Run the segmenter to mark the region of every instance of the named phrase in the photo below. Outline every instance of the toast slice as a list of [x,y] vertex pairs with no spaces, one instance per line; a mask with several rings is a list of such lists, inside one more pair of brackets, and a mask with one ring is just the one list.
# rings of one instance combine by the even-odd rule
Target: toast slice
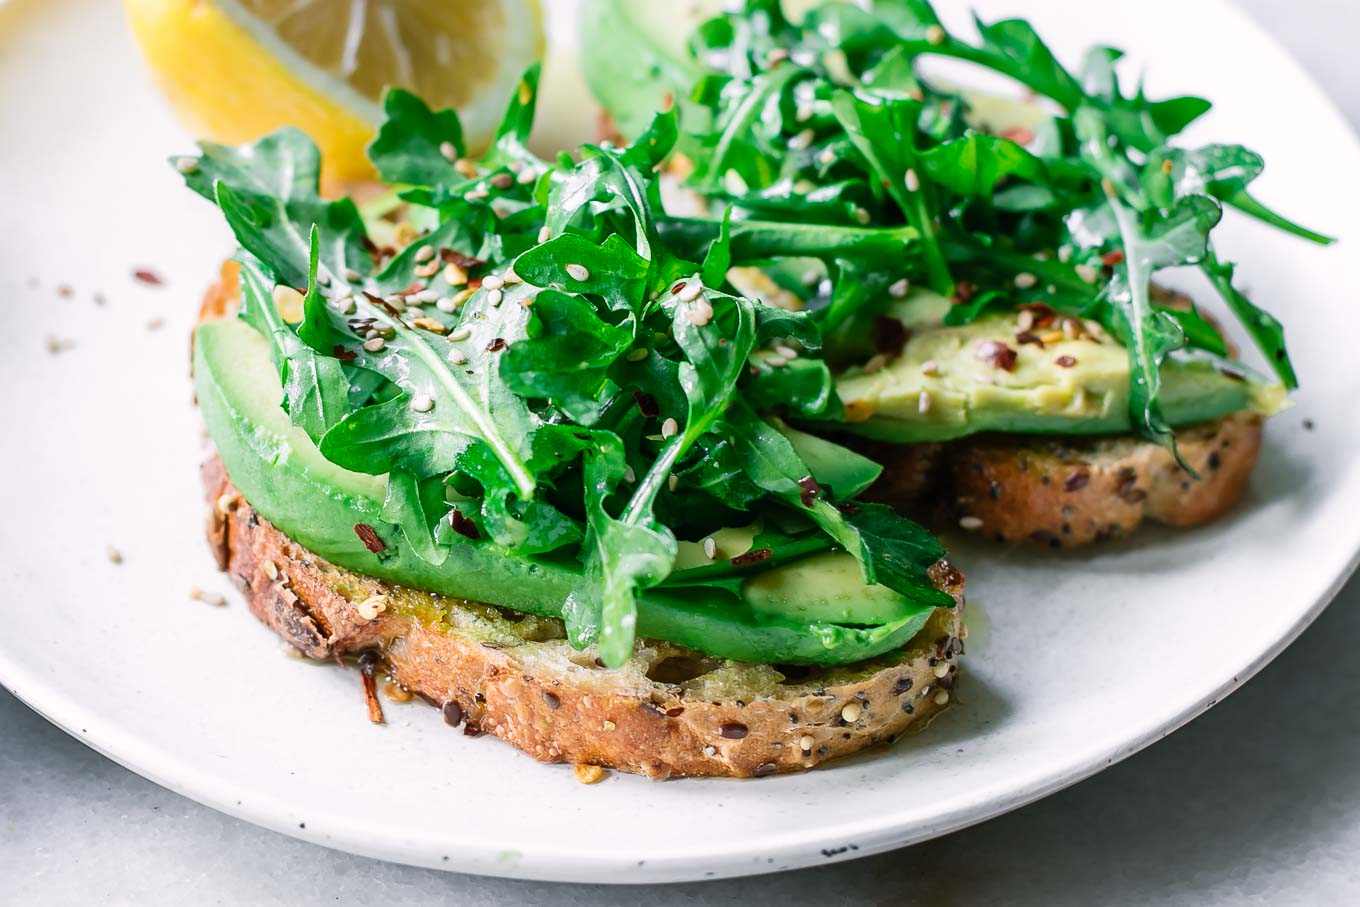
[[[661,779],[680,776],[757,776],[800,770],[871,746],[890,743],[911,727],[920,728],[949,704],[963,650],[963,575],[943,561],[932,568],[932,580],[958,602],[952,609],[938,609],[907,647],[862,663],[834,668],[749,664],[715,658],[664,642],[640,640],[629,663],[614,671],[601,667],[591,653],[571,648],[561,622],[392,585],[334,566],[286,537],[249,506],[214,453],[201,470],[209,506],[207,534],[219,565],[241,589],[252,612],[304,656],[316,659],[358,656],[375,718],[381,713],[373,689],[376,672],[442,710],[445,721],[469,734],[487,733],[502,738],[541,761],[608,767]],[[237,267],[229,261],[203,300],[200,320],[230,317],[238,303]]]
[[1166,448],[1128,435],[1105,437],[1058,437],[991,435],[938,444],[897,445],[877,442],[859,445],[867,455],[886,465],[884,475],[865,497],[890,504],[909,513],[926,514],[938,526],[956,526],[999,541],[1028,541],[1056,548],[1080,545],[1129,533],[1146,520],[1182,527],[1204,524],[1225,514],[1241,498],[1257,459],[1262,441],[1262,418],[1254,413],[1241,412],[1177,430],[1180,456],[1201,475],[1197,480],[1182,471]]

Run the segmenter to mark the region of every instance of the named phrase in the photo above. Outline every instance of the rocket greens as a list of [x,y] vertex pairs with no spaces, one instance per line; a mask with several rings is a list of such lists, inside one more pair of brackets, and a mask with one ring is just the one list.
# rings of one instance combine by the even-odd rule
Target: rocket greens
[[[457,116],[395,89],[386,98],[387,119],[369,152],[377,171],[400,192],[384,218],[365,218],[351,200],[327,201],[318,194],[319,151],[304,135],[287,129],[240,149],[205,143],[199,156],[175,161],[190,187],[218,205],[240,244],[242,319],[266,338],[284,387],[283,407],[326,459],[348,470],[388,477],[377,533],[433,569],[456,566],[469,546],[538,565],[556,577],[571,563],[578,580],[558,606],[573,645],[597,644],[602,661],[617,666],[632,654],[640,600],[652,593],[661,626],[688,619],[677,598],[697,590],[729,608],[690,609],[710,625],[727,620],[750,643],[802,634],[829,648],[862,636],[873,645],[914,634],[934,607],[954,604],[926,572],[945,552],[934,536],[884,507],[850,500],[878,476],[878,467],[842,447],[788,428],[777,413],[825,414],[839,407],[826,365],[813,357],[821,338],[815,319],[735,293],[725,277],[731,264],[788,254],[867,267],[902,258],[917,239],[914,230],[821,229],[801,232],[781,223],[671,218],[662,206],[655,172],[678,138],[675,112],[662,112],[631,147],[587,146],[577,159],[540,160],[526,149],[537,79],[536,69],[526,74],[493,147],[480,160],[467,159]],[[830,550],[846,550],[859,562],[864,581],[898,591],[910,607],[896,623],[870,627],[769,622],[767,632],[742,615],[741,584],[764,569]],[[691,570],[675,569],[680,540],[698,540],[721,527],[764,525],[750,553]],[[303,294],[301,323],[286,322],[274,298],[289,287]],[[778,662],[790,651],[757,648],[751,656]]]

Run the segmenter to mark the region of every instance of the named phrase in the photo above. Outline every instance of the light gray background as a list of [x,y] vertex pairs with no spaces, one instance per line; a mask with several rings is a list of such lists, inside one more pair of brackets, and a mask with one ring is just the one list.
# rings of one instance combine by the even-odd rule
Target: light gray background
[[[1360,904],[1360,582],[1355,580],[1301,639],[1241,691],[1184,730],[1089,781],[1015,813],[926,844],[866,859],[776,876],[659,888],[571,886],[496,880],[408,868],[343,854],[281,836],[214,812],[147,782],[79,744],[0,690],[0,904],[384,904],[633,904],[652,899],[682,903],[877,904]],[[1310,68],[1355,123],[1360,126],[1360,14],[1353,0],[1239,0]],[[1208,37],[1204,53],[1227,52]]]

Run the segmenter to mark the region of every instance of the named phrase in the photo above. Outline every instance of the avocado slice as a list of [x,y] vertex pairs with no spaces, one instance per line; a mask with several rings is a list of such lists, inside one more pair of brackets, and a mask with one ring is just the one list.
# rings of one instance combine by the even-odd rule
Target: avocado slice
[[[580,564],[572,557],[514,557],[488,540],[454,544],[445,563],[437,567],[418,557],[381,523],[380,514],[387,479],[348,471],[326,460],[305,433],[294,426],[280,406],[283,393],[264,338],[242,321],[230,320],[205,323],[196,330],[194,350],[195,387],[203,417],[231,479],[251,506],[290,538],[340,567],[387,581],[456,598],[487,602],[538,616],[560,617],[563,602],[580,581]],[[816,595],[805,603],[796,596],[779,597],[759,591],[736,598],[722,588],[702,586],[650,591],[638,605],[639,636],[666,640],[719,657],[752,662],[830,665],[854,663],[903,646],[924,626],[934,608],[915,606],[884,610],[880,592],[866,588],[850,555],[835,554],[855,567],[830,569]],[[387,547],[380,555],[369,551],[354,530],[360,522],[376,529]],[[804,577],[811,568],[798,560],[755,575],[778,587],[780,572],[797,567]],[[825,601],[841,599],[845,625],[831,621]]]
[[747,580],[743,586],[743,595],[752,608],[758,612],[791,616],[810,622],[822,621],[851,624],[880,624],[899,620],[914,607],[910,601],[895,591],[881,585],[863,588],[853,600],[843,595],[847,585],[861,582],[859,563],[843,552],[829,552],[812,556],[778,569],[767,571]]
[[[910,333],[902,354],[879,369],[849,368],[838,378],[837,388],[846,406],[846,430],[868,437],[904,443],[948,440],[981,432],[1084,435],[1130,432],[1128,412],[1129,374],[1126,348],[1107,336],[1070,338],[1054,328],[1031,330],[1043,344],[1016,342],[1016,313],[986,315],[967,325],[951,327],[942,324],[950,303],[938,294],[915,289],[907,298],[892,305],[887,314],[903,322]],[[1172,426],[1192,424],[1246,409],[1270,415],[1287,405],[1282,386],[1226,375],[1213,362],[1174,356],[1163,364],[1161,397],[1164,415]],[[1001,368],[984,355],[987,343],[1002,343],[1016,355],[1013,369]]]

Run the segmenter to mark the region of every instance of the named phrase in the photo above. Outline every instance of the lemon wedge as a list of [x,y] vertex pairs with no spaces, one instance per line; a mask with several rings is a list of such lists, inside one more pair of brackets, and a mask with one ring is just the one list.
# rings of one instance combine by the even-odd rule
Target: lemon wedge
[[311,135],[322,149],[328,183],[366,178],[373,173],[363,151],[382,121],[381,98],[387,86],[401,86],[419,94],[433,107],[458,109],[470,148],[487,145],[525,68],[543,55],[544,37],[539,0],[124,0],[129,22],[160,88],[190,128],[206,139],[233,144],[251,141],[283,125],[294,125]]

